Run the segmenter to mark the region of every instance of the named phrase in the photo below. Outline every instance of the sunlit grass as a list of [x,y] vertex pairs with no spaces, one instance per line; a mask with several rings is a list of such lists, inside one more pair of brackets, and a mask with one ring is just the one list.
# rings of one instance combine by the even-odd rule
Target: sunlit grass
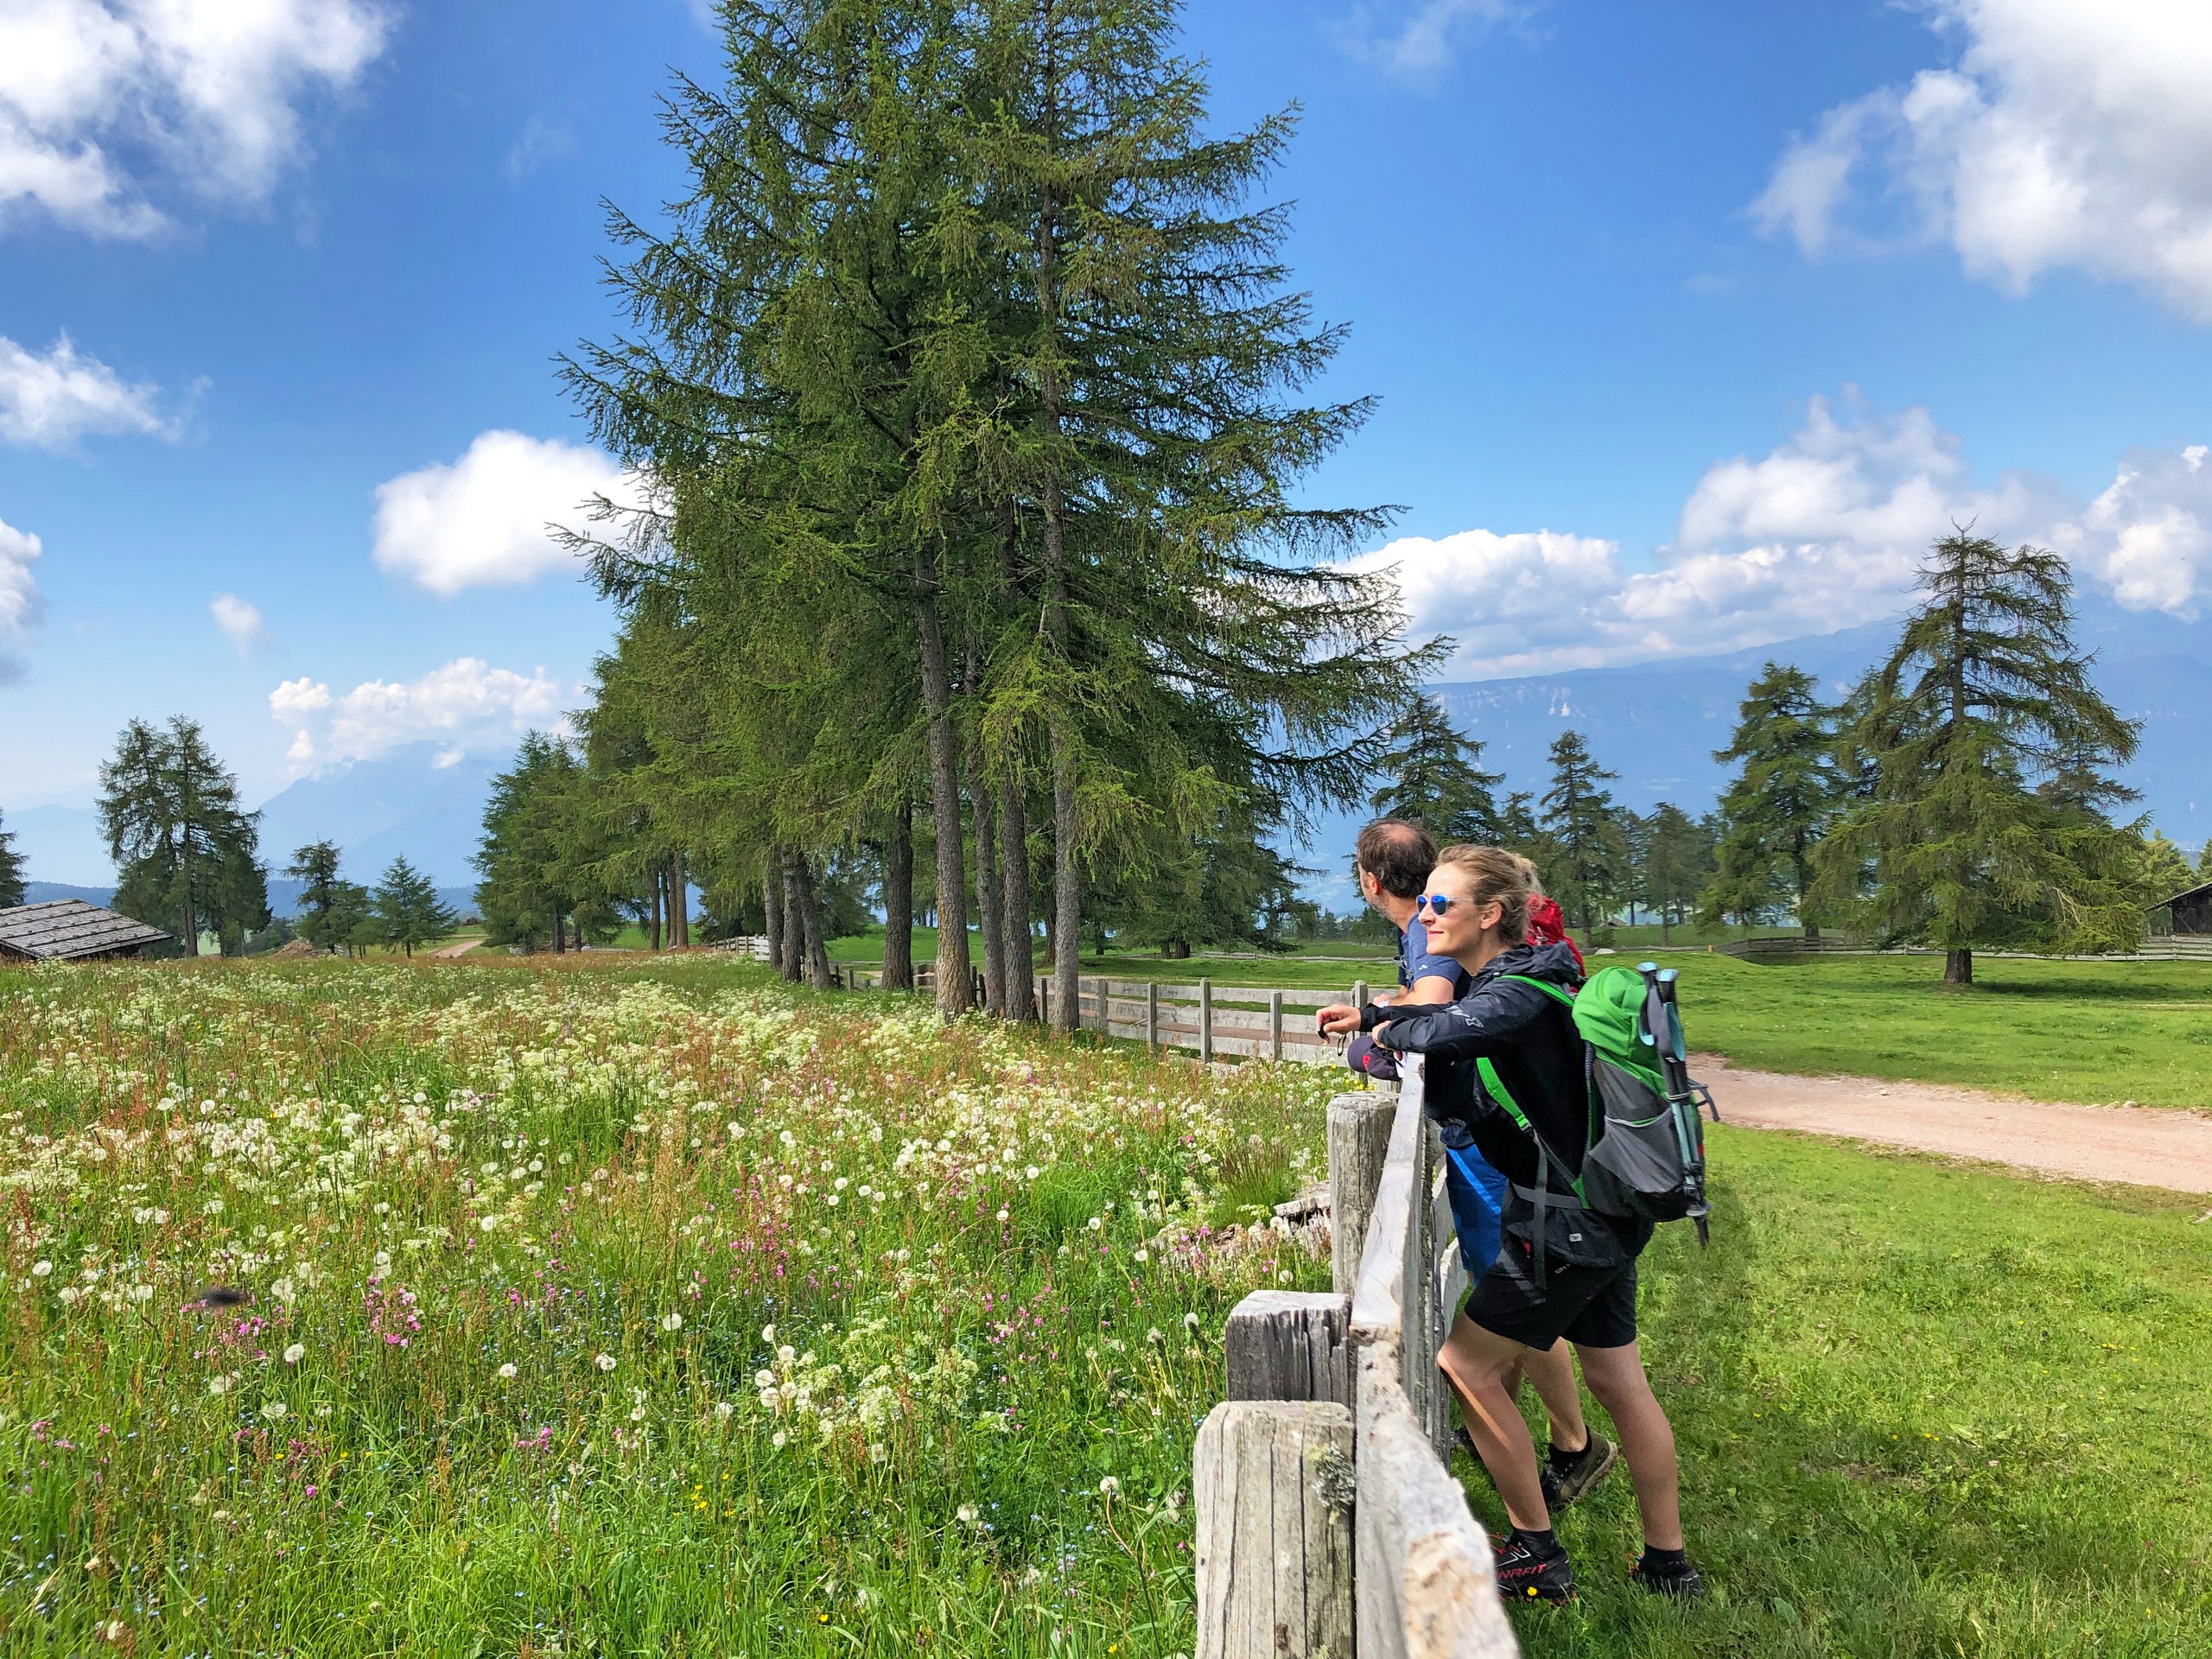
[[1326,1282],[1314,1240],[1253,1224],[1318,1166],[1322,1077],[1253,1069],[1234,1077],[970,1025],[946,1033],[926,1009],[791,996],[716,963],[611,971],[575,964],[213,964],[0,974],[0,1206],[9,1217],[0,1419],[0,1648],[79,1656],[111,1641],[145,1652],[512,1653],[1176,1652],[1191,1647],[1188,1463],[1194,1424],[1218,1397],[1221,1320],[1250,1287]]

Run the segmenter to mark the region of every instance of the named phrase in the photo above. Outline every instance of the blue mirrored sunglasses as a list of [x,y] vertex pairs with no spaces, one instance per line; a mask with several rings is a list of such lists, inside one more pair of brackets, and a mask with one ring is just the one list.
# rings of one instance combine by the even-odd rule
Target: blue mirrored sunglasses
[[1417,909],[1430,910],[1440,916],[1447,913],[1452,904],[1460,901],[1449,895],[1427,894],[1420,896],[1416,900]]

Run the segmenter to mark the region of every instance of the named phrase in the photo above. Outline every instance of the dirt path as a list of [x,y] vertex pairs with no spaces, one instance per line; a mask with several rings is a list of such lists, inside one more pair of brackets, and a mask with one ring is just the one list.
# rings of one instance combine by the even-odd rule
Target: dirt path
[[2075,1179],[2146,1185],[2192,1193],[2212,1192],[2212,1118],[2184,1109],[2094,1107],[2042,1103],[1952,1086],[1844,1077],[1798,1077],[1735,1068],[1713,1054],[1693,1057],[1693,1073],[1710,1084],[1723,1121],[1740,1126],[1794,1129],[2009,1165]]
[[477,949],[485,942],[481,938],[464,941],[442,948],[432,953],[435,957],[440,959],[457,959]]

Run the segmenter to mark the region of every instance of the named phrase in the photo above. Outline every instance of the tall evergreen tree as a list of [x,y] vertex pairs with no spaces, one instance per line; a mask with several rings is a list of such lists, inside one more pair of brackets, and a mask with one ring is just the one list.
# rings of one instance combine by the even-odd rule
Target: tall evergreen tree
[[382,943],[401,947],[410,960],[415,948],[449,934],[457,922],[455,913],[441,901],[430,879],[418,871],[402,855],[389,864],[373,893],[372,905]]
[[19,906],[24,902],[25,886],[22,857],[14,848],[14,835],[0,829],[0,908]]
[[2197,885],[2200,880],[2178,847],[2162,833],[2154,830],[2144,838],[2142,852],[2145,887],[2153,903],[2176,895]]
[[1700,899],[1700,918],[1711,925],[1730,917],[1744,921],[1784,906],[1794,912],[1808,938],[1818,937],[1818,918],[1811,904],[1813,849],[1843,805],[1847,785],[1836,760],[1835,711],[1821,702],[1814,679],[1796,667],[1769,662],[1747,690],[1732,743],[1713,755],[1717,761],[1738,763],[1738,771],[1719,803],[1722,830],[1713,880]]
[[200,933],[213,931],[226,954],[241,950],[245,933],[268,925],[265,873],[257,861],[258,815],[245,811],[238,800],[237,781],[211,750],[198,723],[179,715],[160,728],[134,719],[119,736],[115,755],[100,768],[99,824],[120,878],[115,903],[119,911],[175,933],[187,955],[197,955]]
[[[2044,943],[2084,950],[2128,948],[2142,938],[2141,861],[2136,836],[2107,823],[2097,805],[2112,793],[2094,779],[2133,757],[2138,730],[2099,694],[2089,677],[2094,658],[2073,645],[2070,569],[2058,555],[2027,545],[2011,550],[1961,531],[1937,543],[1920,574],[1923,602],[1908,617],[1897,645],[1867,687],[1856,745],[1878,767],[1877,779],[1819,846],[1817,901],[1826,900],[1885,938],[1927,939],[1946,950],[1946,984],[1971,984],[1974,947]],[[2055,798],[2037,786],[2064,779]]]
[[2199,880],[2212,880],[2212,838],[2209,838],[2201,847],[2196,867],[2196,874]]
[[1671,926],[1684,920],[1710,879],[1714,865],[1714,836],[1712,820],[1695,820],[1670,803],[1661,802],[1645,819],[1643,886],[1647,901],[1660,913],[1663,943],[1671,941]]
[[342,926],[334,918],[346,885],[340,874],[341,855],[336,842],[326,839],[298,848],[283,874],[302,883],[296,923],[297,933],[318,949],[334,951],[342,945],[352,922]]
[[1384,749],[1374,763],[1385,781],[1370,798],[1370,808],[1379,815],[1420,822],[1444,842],[1496,842],[1501,834],[1501,817],[1493,791],[1503,774],[1482,772],[1479,766],[1484,744],[1460,734],[1434,697],[1424,693],[1416,696],[1384,739]]
[[1598,766],[1580,733],[1564,731],[1551,747],[1552,786],[1541,798],[1541,826],[1549,861],[1539,866],[1548,890],[1567,914],[1577,917],[1586,935],[1610,913],[1620,889],[1625,851],[1615,804],[1603,785],[1618,777]]

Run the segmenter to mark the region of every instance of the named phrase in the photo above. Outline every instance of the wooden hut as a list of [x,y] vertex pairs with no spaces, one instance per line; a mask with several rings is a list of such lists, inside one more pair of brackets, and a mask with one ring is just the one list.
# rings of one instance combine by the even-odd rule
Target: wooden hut
[[2212,882],[2208,882],[2170,898],[2159,907],[2168,911],[2171,918],[2171,933],[2177,938],[2212,938]]
[[80,899],[69,899],[0,909],[0,963],[29,963],[98,960],[136,957],[145,947],[169,941],[171,934]]

